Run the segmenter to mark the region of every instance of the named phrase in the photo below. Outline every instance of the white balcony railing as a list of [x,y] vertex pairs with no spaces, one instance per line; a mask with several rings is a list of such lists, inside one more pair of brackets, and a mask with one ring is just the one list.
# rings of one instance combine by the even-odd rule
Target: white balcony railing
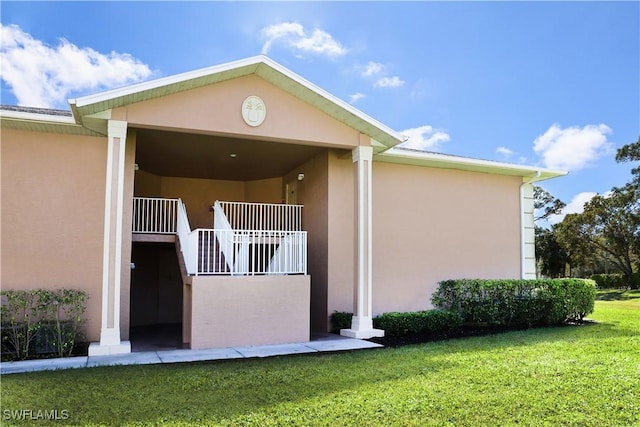
[[240,230],[302,231],[302,205],[271,204],[261,203],[238,202],[216,201],[214,207],[221,209],[228,221],[232,229]]
[[[272,274],[307,274],[307,232],[301,230],[301,205],[283,205],[234,202],[216,202],[214,208],[214,228],[191,230],[189,224],[185,206],[180,199],[143,198],[135,196],[133,210],[133,233],[146,233],[177,234],[186,269],[188,275],[249,275]],[[264,228],[235,228],[239,225]]]
[[196,275],[234,275],[287,274],[307,274],[307,231],[242,230],[198,229],[193,232],[198,234],[197,269]]
[[133,197],[133,216],[132,233],[175,234],[177,231],[177,211],[179,200],[177,199]]

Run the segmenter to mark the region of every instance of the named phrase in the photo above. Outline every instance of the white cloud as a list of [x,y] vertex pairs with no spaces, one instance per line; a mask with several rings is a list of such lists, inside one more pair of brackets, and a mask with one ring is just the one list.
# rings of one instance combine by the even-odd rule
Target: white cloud
[[280,43],[297,53],[301,52],[305,53],[309,53],[331,57],[337,57],[345,54],[347,50],[327,32],[319,29],[314,29],[309,35],[301,24],[293,22],[285,22],[264,27],[261,32],[264,43],[262,49],[262,54],[267,54],[275,43]]
[[384,77],[379,79],[374,83],[374,87],[399,87],[406,83],[397,76],[392,76],[394,77]]
[[409,138],[406,141],[399,145],[400,147],[422,150],[437,150],[441,144],[450,140],[450,136],[445,132],[440,130],[435,130],[431,125],[425,125],[419,127],[405,130],[399,133]]
[[518,154],[518,152],[503,146],[501,146],[496,149],[496,153],[502,156],[506,161],[518,163],[523,164],[527,163],[527,157]]
[[111,52],[107,54],[101,53],[89,48],[81,48],[61,38],[57,46],[50,46],[34,38],[16,25],[0,25],[0,56],[2,56],[2,80],[9,86],[16,97],[19,105],[50,108],[66,106],[66,96],[74,91],[105,89],[136,82],[149,77],[153,73],[148,66],[137,59],[126,53]]
[[544,164],[547,168],[575,171],[579,170],[592,164],[595,160],[611,151],[612,144],[608,140],[606,135],[613,131],[605,124],[595,125],[587,125],[583,127],[570,127],[562,129],[558,124],[554,124],[543,134],[534,140],[534,151],[541,156]]
[[547,221],[551,224],[556,224],[561,222],[567,214],[576,213],[582,213],[584,210],[584,205],[592,199],[598,193],[592,192],[583,192],[574,196],[572,200],[565,206],[559,214],[550,215]]
[[[384,64],[372,61],[369,61],[365,66],[360,65],[356,67],[360,74],[364,78],[370,78],[374,81],[372,85],[376,88],[393,88],[402,86],[406,83],[398,76],[388,76],[386,71],[388,67]],[[409,95],[414,96],[414,91]]]
[[514,155],[515,153],[514,151],[506,147],[501,146],[496,149],[496,153],[497,153],[507,158],[508,158]]
[[349,102],[350,104],[354,104],[361,99],[366,97],[366,95],[361,93],[356,93],[349,96]]
[[369,61],[365,67],[363,67],[362,73],[361,73],[363,77],[367,77],[375,75],[381,73],[384,69],[384,65],[380,63],[372,62],[374,61]]

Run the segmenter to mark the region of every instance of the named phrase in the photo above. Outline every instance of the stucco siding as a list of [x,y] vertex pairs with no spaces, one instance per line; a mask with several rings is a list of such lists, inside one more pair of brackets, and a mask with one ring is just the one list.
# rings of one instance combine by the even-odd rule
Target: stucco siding
[[311,278],[311,329],[320,331],[326,328],[328,290],[327,286],[328,232],[328,222],[327,195],[329,190],[328,185],[328,152],[324,151],[284,176],[283,180],[284,184],[297,180],[298,173],[305,173],[305,179],[297,182],[297,195],[298,203],[304,205],[303,212],[303,228],[308,234],[308,273]]
[[518,278],[520,274],[520,241],[519,188],[522,178],[423,167],[373,162],[373,314],[390,311],[407,311],[431,308],[430,297],[439,280],[456,278]]
[[212,180],[192,178],[166,177],[161,177],[161,192],[160,197],[171,198],[181,198],[185,204],[190,225],[192,229],[199,228],[213,228],[213,214],[209,209],[215,200],[229,200],[231,201],[244,200],[244,183],[240,181]]
[[283,181],[281,177],[275,177],[266,179],[249,181],[245,181],[245,201],[255,203],[282,203],[283,195],[282,189]]
[[208,209],[215,200],[228,201],[242,201],[262,203],[280,203],[282,199],[282,178],[279,177],[261,180],[247,181],[216,180],[193,178],[171,177],[162,177],[139,169],[136,173],[135,182],[135,196],[145,197],[181,198],[185,204],[192,229],[199,228],[213,228],[213,214]]
[[103,250],[105,170],[107,138],[39,133],[3,128],[1,132],[1,203],[2,207],[1,230],[1,289],[64,288],[84,289],[89,295],[87,306],[87,337],[90,341],[99,339],[101,315],[102,260]]
[[[120,322],[121,340],[129,340],[130,300],[131,266],[132,238],[131,227],[133,214],[134,170],[136,146],[136,131],[130,129],[127,134],[125,152],[123,200],[123,215],[121,265],[120,306]],[[115,215],[115,211],[111,214]]]
[[351,157],[351,152],[332,151],[329,160],[329,187],[328,202],[329,216],[328,239],[329,250],[328,265],[328,317],[334,311],[354,311],[354,297],[355,287],[354,283],[355,269],[355,167]]
[[[315,145],[342,146],[357,146],[359,142],[359,132],[355,130],[260,78],[256,76],[246,76],[211,85],[113,109],[112,117],[127,121],[133,126],[175,130],[180,131],[234,135],[241,135],[251,138],[276,140],[280,142],[290,142]],[[262,98],[266,106],[266,118],[263,124],[257,127],[250,127],[242,120],[241,109],[242,102],[250,95],[256,95]]]
[[309,276],[292,275],[290,276],[247,276],[241,277],[219,276],[195,276],[187,278],[187,285],[190,289],[185,296],[191,300],[190,312],[191,324],[187,331],[191,336],[186,338],[192,349],[229,347],[251,345],[291,343],[308,341],[310,336],[309,321],[310,294],[309,289]]

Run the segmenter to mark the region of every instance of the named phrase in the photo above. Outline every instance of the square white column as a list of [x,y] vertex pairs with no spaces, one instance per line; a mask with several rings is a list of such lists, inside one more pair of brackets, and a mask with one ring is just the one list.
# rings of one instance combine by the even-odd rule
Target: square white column
[[356,297],[351,329],[341,329],[340,334],[348,337],[364,339],[384,336],[383,330],[373,328],[372,319],[372,182],[372,162],[373,150],[371,146],[358,146],[352,150],[352,159],[354,163],[356,176],[356,243],[355,247],[356,271],[354,287]]
[[130,342],[121,340],[120,331],[120,295],[122,264],[122,246],[124,202],[125,156],[127,125],[127,121],[108,120],[108,136],[104,222],[103,261],[101,323],[100,343],[90,343],[89,356],[129,353],[131,349]]

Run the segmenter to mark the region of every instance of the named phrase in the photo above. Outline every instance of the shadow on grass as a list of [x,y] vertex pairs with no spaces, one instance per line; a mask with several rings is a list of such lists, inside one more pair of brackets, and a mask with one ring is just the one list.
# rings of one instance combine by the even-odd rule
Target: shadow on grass
[[573,346],[580,342],[588,342],[603,339],[612,339],[619,338],[626,339],[632,337],[636,338],[640,336],[640,331],[636,325],[631,325],[617,321],[596,321],[588,319],[579,322],[556,326],[536,327],[525,329],[485,331],[480,331],[478,335],[461,336],[441,340],[437,339],[424,342],[407,342],[408,345],[401,345],[396,348],[400,350],[413,348],[429,350],[436,349],[437,352],[445,354],[452,353],[499,352],[504,350],[550,344],[560,344],[569,343]]
[[597,292],[596,296],[596,300],[603,301],[622,301],[640,298],[640,290],[631,290],[614,289],[610,290],[601,290]]
[[[359,393],[395,381],[446,375],[459,366],[450,355],[464,353],[479,357],[485,352],[508,355],[508,348],[525,348],[547,343],[564,343],[572,348],[594,343],[603,338],[639,336],[632,324],[586,322],[578,325],[531,329],[423,343],[401,347],[333,354],[284,356],[265,359],[236,360],[182,364],[112,367],[10,375],[2,379],[2,409],[39,408],[67,409],[69,417],[65,424],[101,424],[105,425],[148,424],[212,425],[247,422],[254,416],[266,416],[270,413],[295,413],[319,402],[358,400]],[[554,349],[561,355],[563,349]]]
[[349,400],[356,389],[426,373],[440,375],[452,366],[445,361],[437,360],[406,361],[406,355],[383,349],[342,353],[329,353],[318,355],[296,355],[267,358],[156,365],[103,367],[84,369],[17,374],[2,378],[3,409],[38,408],[56,408],[68,410],[69,419],[65,423],[76,425],[98,424],[103,425],[127,425],[131,424],[154,425],[177,423],[181,425],[223,425],[236,418],[266,411],[284,404],[303,404],[328,395],[340,395]]

